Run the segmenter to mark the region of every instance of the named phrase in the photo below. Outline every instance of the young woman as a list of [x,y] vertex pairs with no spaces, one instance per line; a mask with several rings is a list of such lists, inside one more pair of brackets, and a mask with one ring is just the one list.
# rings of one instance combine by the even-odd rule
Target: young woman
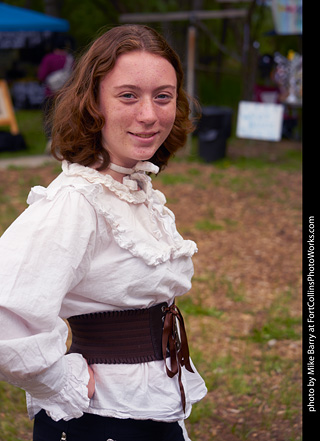
[[[185,144],[187,134],[192,130],[187,99],[182,87],[183,73],[177,55],[157,32],[147,26],[123,25],[110,30],[96,40],[78,62],[71,79],[57,97],[53,117],[52,152],[62,163],[62,173],[46,188],[38,186],[32,189],[28,198],[29,206],[2,236],[0,266],[0,378],[27,391],[28,414],[34,419],[34,441],[113,441],[180,441],[188,439],[183,421],[190,415],[192,405],[206,394],[205,384],[190,360],[187,339],[181,314],[173,300],[190,289],[193,272],[191,257],[196,251],[196,244],[181,237],[176,228],[173,214],[166,206],[163,194],[153,189],[149,174],[159,172],[175,152]],[[66,355],[67,325],[66,318],[72,330],[72,345]]]

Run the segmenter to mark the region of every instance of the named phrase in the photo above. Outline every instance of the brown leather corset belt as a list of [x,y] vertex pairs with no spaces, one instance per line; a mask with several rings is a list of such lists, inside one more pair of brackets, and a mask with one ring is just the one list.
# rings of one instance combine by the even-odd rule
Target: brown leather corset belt
[[[101,312],[81,315],[70,317],[68,321],[72,331],[72,343],[68,353],[81,353],[89,364],[128,364],[141,363],[164,359],[168,377],[178,376],[183,408],[185,412],[185,395],[181,379],[181,367],[185,366],[188,371],[193,372],[190,364],[188,344],[182,314],[174,303],[169,308],[166,302],[153,307],[144,309]],[[169,355],[171,360],[171,369],[167,366],[166,359]]]

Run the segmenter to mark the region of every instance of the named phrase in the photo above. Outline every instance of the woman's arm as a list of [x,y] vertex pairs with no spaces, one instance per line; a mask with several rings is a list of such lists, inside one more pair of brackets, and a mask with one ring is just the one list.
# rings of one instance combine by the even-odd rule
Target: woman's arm
[[4,380],[25,390],[34,398],[42,403],[43,407],[58,418],[79,417],[89,404],[88,396],[92,396],[94,383],[91,372],[82,356],[78,354],[65,355],[68,330],[66,323],[60,318],[59,314],[64,297],[82,278],[89,267],[95,242],[96,215],[92,207],[80,193],[71,189],[63,189],[53,201],[43,198],[31,205],[8,229],[0,239],[0,380]]

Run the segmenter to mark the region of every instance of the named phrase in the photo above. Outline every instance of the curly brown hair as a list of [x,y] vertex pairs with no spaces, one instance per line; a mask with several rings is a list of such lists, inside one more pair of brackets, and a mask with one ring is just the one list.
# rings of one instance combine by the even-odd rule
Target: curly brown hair
[[145,51],[162,57],[169,61],[176,71],[177,83],[176,117],[170,134],[150,160],[161,169],[167,164],[169,159],[179,149],[185,145],[188,133],[192,132],[194,128],[190,117],[190,108],[188,99],[183,87],[183,72],[179,58],[177,54],[157,31],[145,25],[120,25],[111,29],[96,39],[90,47],[78,61],[69,80],[56,96],[51,116],[52,120],[52,138],[51,151],[54,157],[59,160],[65,159],[70,162],[90,166],[96,163],[101,163],[99,170],[103,170],[107,168],[110,162],[109,154],[102,146],[101,130],[106,122],[99,108],[98,101],[99,84],[113,68],[118,57],[125,53],[138,50]]

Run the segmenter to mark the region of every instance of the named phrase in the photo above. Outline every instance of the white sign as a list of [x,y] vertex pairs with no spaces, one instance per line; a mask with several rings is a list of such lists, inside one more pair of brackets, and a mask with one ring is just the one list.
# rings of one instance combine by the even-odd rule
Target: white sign
[[239,104],[237,122],[237,129],[236,133],[237,137],[272,141],[280,141],[282,136],[282,131],[284,107],[282,104],[251,102],[241,101]]
[[287,35],[293,34],[294,35],[302,35],[302,0],[272,0],[272,11],[275,29],[278,34]]

